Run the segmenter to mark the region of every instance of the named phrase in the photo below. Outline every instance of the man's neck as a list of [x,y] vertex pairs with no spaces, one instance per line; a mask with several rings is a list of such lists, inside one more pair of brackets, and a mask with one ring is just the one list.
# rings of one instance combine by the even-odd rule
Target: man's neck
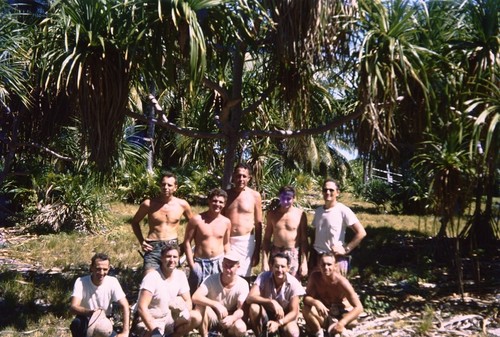
[[173,270],[166,268],[162,266],[160,269],[165,279],[168,279],[172,274]]
[[226,275],[222,273],[220,276],[220,280],[222,285],[225,287],[231,286],[234,282],[237,276],[236,275],[232,277],[226,276]]
[[337,201],[335,199],[333,200],[325,201],[324,208],[327,209],[334,207],[336,205]]

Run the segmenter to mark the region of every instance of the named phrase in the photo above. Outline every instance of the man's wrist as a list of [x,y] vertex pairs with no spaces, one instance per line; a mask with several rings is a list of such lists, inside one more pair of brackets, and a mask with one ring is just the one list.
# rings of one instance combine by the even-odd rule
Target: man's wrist
[[284,325],[284,323],[283,319],[279,319],[278,322],[278,323],[280,327]]

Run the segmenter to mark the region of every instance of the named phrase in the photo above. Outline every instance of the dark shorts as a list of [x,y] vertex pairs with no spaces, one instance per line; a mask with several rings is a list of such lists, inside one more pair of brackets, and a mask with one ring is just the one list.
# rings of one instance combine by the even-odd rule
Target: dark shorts
[[144,269],[159,269],[161,262],[161,252],[163,248],[168,245],[174,245],[178,246],[178,239],[172,239],[170,240],[163,240],[147,241],[147,243],[153,246],[153,250],[145,253],[144,256]]

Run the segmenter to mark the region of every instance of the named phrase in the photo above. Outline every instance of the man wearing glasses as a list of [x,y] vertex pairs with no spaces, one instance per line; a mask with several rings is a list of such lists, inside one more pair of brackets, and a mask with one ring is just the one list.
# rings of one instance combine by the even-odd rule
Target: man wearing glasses
[[[353,249],[357,247],[366,235],[365,230],[352,210],[345,205],[337,201],[339,194],[338,184],[333,179],[327,179],[324,183],[322,189],[324,204],[316,209],[312,224],[315,229],[312,239],[313,245],[310,257],[310,272],[317,269],[318,255],[332,251],[337,261],[338,268],[342,275],[346,275],[349,268],[349,255]],[[354,235],[351,241],[347,243],[345,241],[346,228],[350,228],[354,231]]]

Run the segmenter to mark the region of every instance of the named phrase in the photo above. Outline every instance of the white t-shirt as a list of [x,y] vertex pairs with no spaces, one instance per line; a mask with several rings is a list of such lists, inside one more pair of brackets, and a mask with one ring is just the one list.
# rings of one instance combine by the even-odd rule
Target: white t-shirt
[[105,276],[102,285],[96,286],[91,280],[91,276],[87,275],[79,278],[75,281],[72,297],[81,298],[81,306],[87,309],[94,310],[101,308],[105,310],[108,316],[112,314],[111,302],[116,302],[126,297],[117,279],[111,276]]
[[186,275],[184,271],[178,269],[174,269],[170,278],[164,281],[166,285],[166,289],[171,297],[171,298],[175,298],[176,296],[180,296],[185,293],[190,294],[190,289],[188,281]]
[[225,289],[220,280],[221,273],[211,275],[204,280],[200,286],[200,287],[204,287],[208,290],[207,298],[214,300],[223,304],[227,309],[230,315],[238,308],[238,304],[243,303],[246,299],[248,295],[249,291],[249,286],[247,282],[242,277],[238,276],[236,281],[232,288],[228,289]]
[[189,293],[189,285],[185,273],[177,269],[173,270],[171,277],[166,279],[160,269],[158,269],[149,273],[143,278],[140,289],[148,290],[152,295],[152,299],[148,307],[151,314],[154,318],[159,318],[164,317],[170,314],[169,303],[178,296],[185,293]]
[[313,247],[319,253],[331,251],[331,247],[335,245],[344,245],[346,228],[351,226],[359,222],[359,220],[350,208],[341,203],[337,202],[333,208],[326,209],[322,206],[316,209],[312,224],[315,229],[315,241]]

